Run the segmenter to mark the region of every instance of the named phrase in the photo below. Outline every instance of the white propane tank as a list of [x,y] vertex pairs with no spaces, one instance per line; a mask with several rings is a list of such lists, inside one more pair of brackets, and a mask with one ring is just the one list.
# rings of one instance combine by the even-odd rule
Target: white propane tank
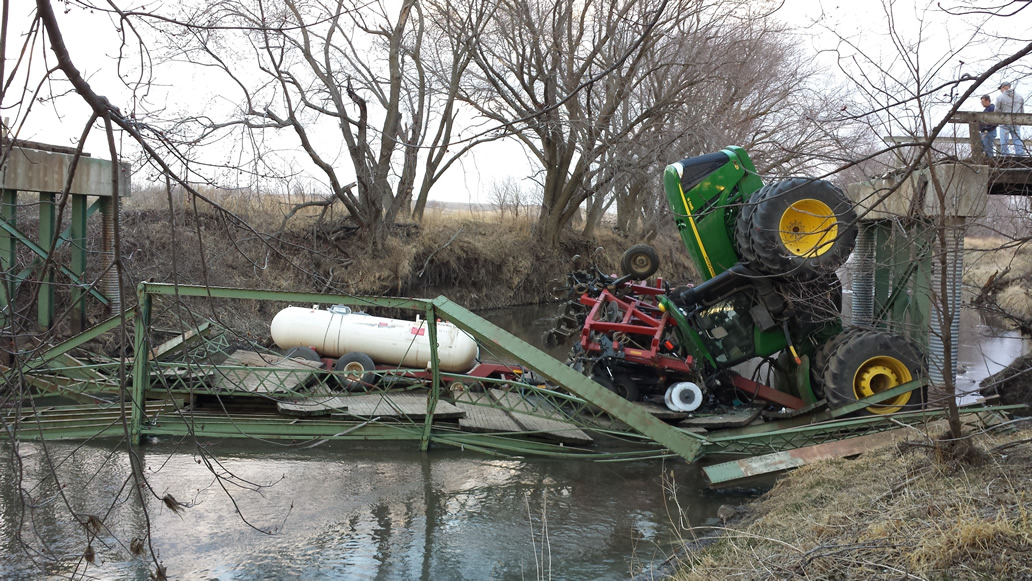
[[[362,313],[353,313],[349,307],[337,305],[326,310],[316,308],[288,307],[277,313],[270,326],[271,338],[282,350],[297,347],[312,347],[322,356],[335,358],[350,352],[363,352],[376,362],[425,369],[430,361],[429,333],[426,320],[411,321],[377,317]],[[464,372],[472,369],[478,355],[478,348],[474,339],[450,323],[440,321],[437,326],[439,369],[450,372]]]

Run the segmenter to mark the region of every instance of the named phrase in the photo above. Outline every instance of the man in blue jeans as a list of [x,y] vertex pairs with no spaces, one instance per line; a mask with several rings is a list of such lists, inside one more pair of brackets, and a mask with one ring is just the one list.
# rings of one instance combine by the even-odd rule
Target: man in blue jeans
[[[1007,155],[1011,154],[1013,143],[1013,155],[1026,156],[1026,150],[1023,143],[1018,125],[1010,124],[1000,124],[999,128],[1000,134],[1000,155]],[[1005,113],[1024,113],[1024,98],[1013,90],[1009,81],[1005,81],[999,86],[1000,94],[996,99],[996,112]]]
[[[995,142],[997,131],[997,124],[981,123],[979,125],[980,135],[984,152],[987,157],[994,157],[994,152]],[[995,107],[989,95],[983,95],[981,98],[981,103],[984,108],[984,112],[990,113],[995,111]]]

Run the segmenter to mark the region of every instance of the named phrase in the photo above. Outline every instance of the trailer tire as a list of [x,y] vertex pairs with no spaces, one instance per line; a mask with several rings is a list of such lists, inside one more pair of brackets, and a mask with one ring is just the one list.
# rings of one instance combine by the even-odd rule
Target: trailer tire
[[337,377],[342,388],[347,391],[361,391],[375,383],[377,378],[375,372],[375,364],[369,356],[360,352],[351,352],[343,355],[334,362],[334,370],[339,373]]
[[621,269],[624,275],[630,275],[636,280],[643,280],[647,279],[655,273],[659,267],[659,257],[657,252],[652,246],[645,244],[638,244],[631,247],[624,252],[621,258]]
[[552,349],[557,347],[560,345],[561,341],[559,333],[555,329],[551,329],[544,332],[542,336],[542,344],[548,349]]
[[843,331],[829,340],[820,347],[816,351],[811,359],[811,386],[818,398],[823,398],[827,401],[829,401],[824,384],[824,373],[831,358],[837,349],[839,344],[851,333],[859,331],[856,329],[843,330]]
[[[927,376],[927,368],[917,349],[904,337],[887,332],[877,331],[854,330],[843,334],[840,340],[833,340],[834,348],[830,353],[823,372],[823,383],[829,407],[834,409],[907,382]],[[862,410],[857,415],[880,415],[922,408],[926,398],[926,388],[923,386]]]
[[618,376],[612,379],[603,375],[595,375],[593,380],[612,392],[629,401],[635,402],[639,400],[640,396],[640,391],[636,385],[625,377]]
[[810,280],[834,271],[844,263],[854,248],[857,233],[856,214],[850,201],[840,189],[827,181],[802,178],[795,178],[765,186],[752,197],[756,199],[755,206],[749,216],[748,240],[755,259],[750,265],[766,274],[785,275],[800,280]]
[[291,348],[285,353],[284,357],[288,359],[301,358],[310,361],[317,362],[321,361],[321,358],[315,350],[309,347],[299,346]]

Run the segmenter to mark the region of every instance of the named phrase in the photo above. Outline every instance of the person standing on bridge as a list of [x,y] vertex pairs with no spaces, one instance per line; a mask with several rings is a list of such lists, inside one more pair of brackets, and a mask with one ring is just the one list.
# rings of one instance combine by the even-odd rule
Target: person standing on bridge
[[[980,135],[985,155],[989,157],[994,157],[994,149],[997,130],[997,124],[981,123],[979,125]],[[988,94],[981,97],[981,103],[984,108],[984,112],[989,113],[994,112],[996,108]]]
[[[1011,154],[1011,146],[1013,143],[1013,154],[1022,156],[1026,155],[1026,150],[1022,140],[1019,126],[1015,124],[1000,124],[999,128],[1000,132],[1000,151],[1001,155]],[[1013,90],[1009,81],[1005,81],[999,86],[1000,94],[995,101],[996,112],[1005,113],[1024,113],[1024,98]]]

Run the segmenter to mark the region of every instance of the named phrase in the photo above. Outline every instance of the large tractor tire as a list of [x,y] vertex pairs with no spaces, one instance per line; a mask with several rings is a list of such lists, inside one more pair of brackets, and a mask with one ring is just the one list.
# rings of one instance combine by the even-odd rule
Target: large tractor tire
[[810,362],[811,384],[812,388],[817,396],[830,402],[830,399],[825,392],[824,379],[824,374],[829,362],[838,349],[843,340],[859,330],[853,329],[849,329],[837,334],[821,346],[813,355]]
[[738,220],[748,220],[748,224],[736,225],[736,238],[748,239],[749,252],[739,252],[751,257],[750,264],[753,268],[767,274],[788,276],[800,280],[810,280],[834,271],[844,263],[854,248],[857,234],[856,215],[852,204],[842,191],[827,181],[795,178],[765,186],[751,196],[748,204],[753,206],[751,211],[743,209]]
[[622,254],[621,261],[621,269],[624,275],[628,275],[632,276],[634,280],[643,280],[647,279],[655,273],[659,267],[659,257],[657,252],[652,246],[645,244],[638,244],[631,247]]
[[736,219],[734,235],[734,241],[736,250],[741,261],[751,265],[756,263],[758,258],[752,248],[752,215],[759,197],[758,194],[762,189],[754,193],[742,206]]
[[[927,375],[927,369],[917,349],[903,337],[882,331],[850,330],[832,341],[833,348],[829,353],[822,372],[825,395],[831,408],[837,408]],[[923,386],[863,409],[860,415],[882,415],[907,410],[919,409],[924,403],[926,390]]]

